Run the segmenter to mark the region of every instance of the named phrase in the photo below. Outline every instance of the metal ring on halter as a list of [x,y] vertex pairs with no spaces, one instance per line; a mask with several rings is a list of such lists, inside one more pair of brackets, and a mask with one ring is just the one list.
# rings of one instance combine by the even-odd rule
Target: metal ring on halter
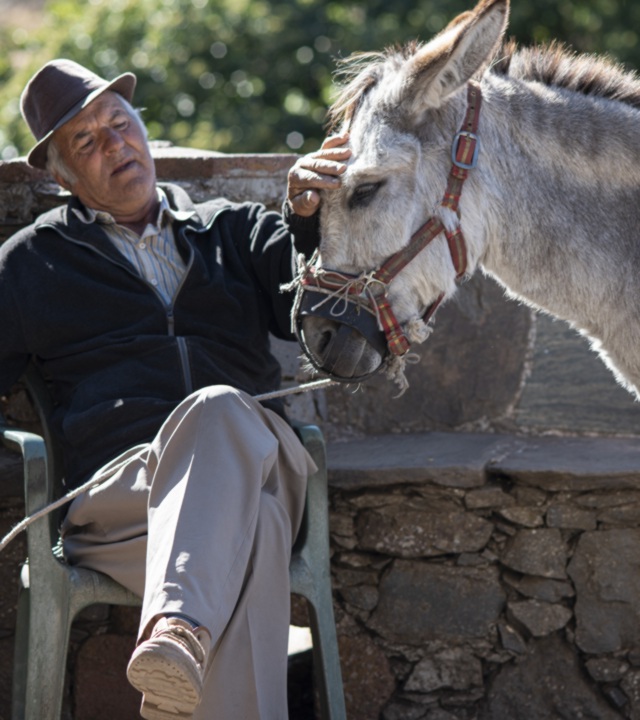
[[296,336],[313,367],[337,381],[347,383],[358,383],[378,373],[386,364],[389,355],[389,351],[385,334],[378,326],[377,319],[375,315],[368,311],[360,304],[353,300],[341,298],[339,303],[344,304],[344,311],[340,313],[336,336],[354,331],[360,334],[376,351],[380,355],[381,361],[376,369],[368,373],[358,376],[343,377],[332,372],[332,366],[338,358],[330,355],[323,362],[313,354],[306,341],[304,333],[303,322],[306,317],[317,317],[336,321],[336,316],[332,312],[332,303],[322,302],[327,300],[327,294],[300,287],[301,296],[298,305],[295,320],[294,329]]

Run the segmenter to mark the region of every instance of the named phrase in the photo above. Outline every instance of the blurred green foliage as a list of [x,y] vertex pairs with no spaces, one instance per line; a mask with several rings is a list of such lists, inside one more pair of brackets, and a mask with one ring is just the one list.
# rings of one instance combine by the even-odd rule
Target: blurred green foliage
[[[135,104],[143,109],[152,139],[169,140],[175,144],[226,152],[306,152],[318,147],[324,135],[325,111],[332,99],[332,76],[338,59],[359,50],[377,50],[416,38],[426,41],[458,13],[470,8],[473,0],[289,0],[87,0],[48,0],[44,9],[46,20],[36,29],[2,26],[0,34],[0,158],[8,159],[24,153],[34,142],[19,114],[19,95],[34,70],[53,57],[70,57],[109,79],[129,69],[139,76]],[[558,38],[580,51],[607,52],[630,67],[640,67],[640,48],[636,28],[640,28],[640,4],[627,0],[512,0],[510,32],[521,44]]]

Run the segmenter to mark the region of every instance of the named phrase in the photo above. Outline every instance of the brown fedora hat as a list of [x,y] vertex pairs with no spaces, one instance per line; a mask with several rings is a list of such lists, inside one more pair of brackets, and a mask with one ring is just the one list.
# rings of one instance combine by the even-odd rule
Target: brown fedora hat
[[22,94],[20,102],[21,112],[31,131],[38,142],[30,151],[27,158],[29,165],[45,169],[47,160],[47,148],[53,133],[72,118],[105,91],[112,91],[118,93],[131,102],[136,83],[136,75],[127,72],[109,82],[75,62],[67,59],[55,59],[43,66],[29,81]]

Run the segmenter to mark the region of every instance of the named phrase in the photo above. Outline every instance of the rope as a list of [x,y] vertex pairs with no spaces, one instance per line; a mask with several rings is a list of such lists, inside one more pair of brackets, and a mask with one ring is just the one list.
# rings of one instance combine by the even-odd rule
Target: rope
[[254,399],[260,401],[278,398],[288,395],[311,391],[317,389],[319,389],[333,385],[339,384],[338,382],[329,378],[312,381],[290,388],[269,392],[254,396]]
[[42,508],[31,515],[26,517],[13,528],[0,542],[0,552],[21,532],[38,519],[61,507],[85,492],[100,484],[104,478],[93,478],[77,488],[76,488],[52,503]]
[[[290,282],[281,286],[282,291],[289,291],[296,290],[296,299],[298,306],[301,293],[306,289],[312,288],[315,292],[327,296],[310,308],[313,312],[332,299],[336,300],[330,311],[332,316],[339,317],[346,312],[348,303],[355,303],[362,309],[375,316],[381,329],[380,315],[376,299],[377,293],[371,287],[376,284],[381,286],[380,294],[384,294],[386,289],[386,283],[375,276],[376,271],[364,272],[356,276],[350,275],[333,270],[327,270],[318,264],[318,255],[317,250],[308,263],[303,253],[298,255],[298,272],[295,278]],[[295,309],[291,318],[296,316]]]
[[[15,526],[0,542],[0,553],[21,532],[34,522],[66,504],[82,494],[99,485],[105,478],[101,475],[93,478],[67,493],[63,496],[26,517]],[[338,384],[334,379],[326,378],[305,383],[290,388],[269,392],[254,396],[255,400],[262,401],[310,391]]]

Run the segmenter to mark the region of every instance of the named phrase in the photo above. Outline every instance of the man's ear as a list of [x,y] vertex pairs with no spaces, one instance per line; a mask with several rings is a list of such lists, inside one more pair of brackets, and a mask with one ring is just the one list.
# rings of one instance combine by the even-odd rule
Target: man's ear
[[70,192],[72,192],[71,184],[67,181],[60,175],[57,173],[53,172],[52,175],[54,179],[57,183],[59,185],[64,189]]

